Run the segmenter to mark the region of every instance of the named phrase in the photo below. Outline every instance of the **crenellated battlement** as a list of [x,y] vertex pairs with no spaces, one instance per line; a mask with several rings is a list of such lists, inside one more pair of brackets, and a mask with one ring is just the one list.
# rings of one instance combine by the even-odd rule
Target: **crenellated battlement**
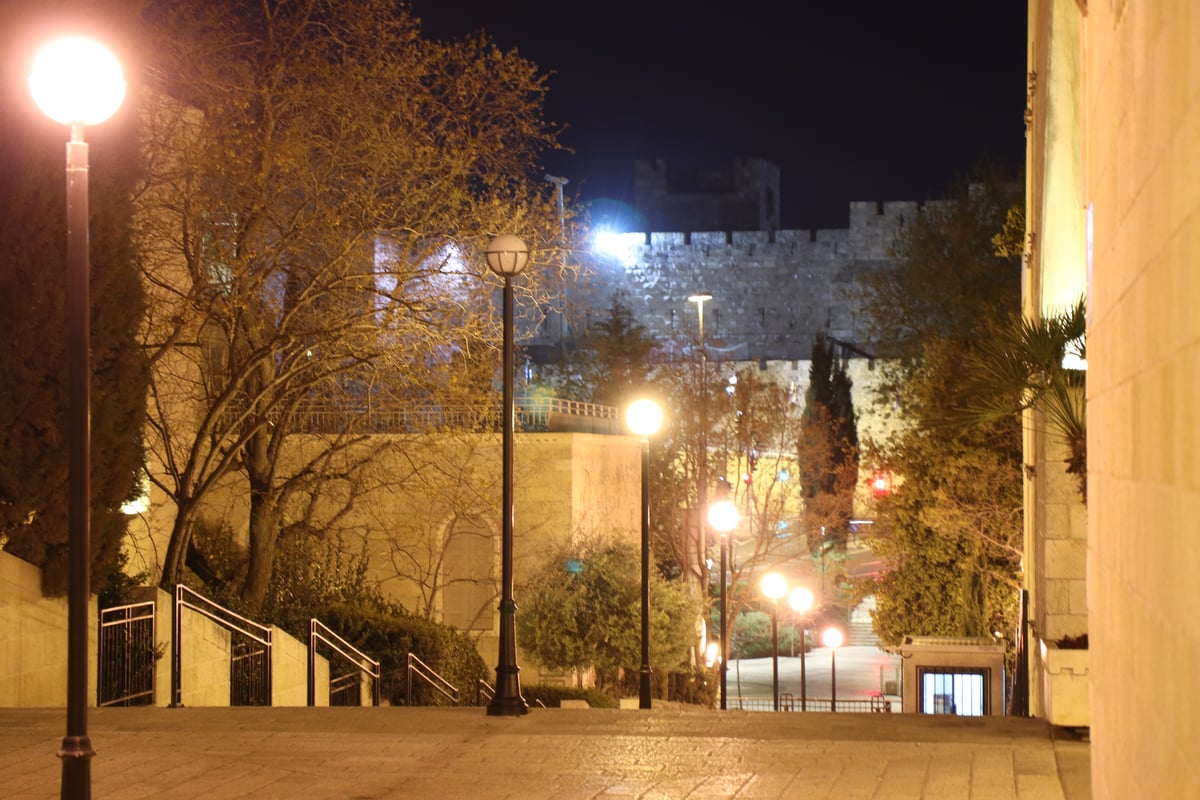
[[910,201],[888,202],[852,201],[848,228],[803,230],[661,231],[621,235],[621,247],[597,259],[604,288],[624,290],[637,318],[657,339],[684,342],[697,334],[696,308],[686,298],[701,290],[714,296],[705,306],[705,338],[744,359],[808,359],[815,334],[823,333],[869,353],[873,347],[853,293],[863,272],[891,268],[897,238],[929,205]]

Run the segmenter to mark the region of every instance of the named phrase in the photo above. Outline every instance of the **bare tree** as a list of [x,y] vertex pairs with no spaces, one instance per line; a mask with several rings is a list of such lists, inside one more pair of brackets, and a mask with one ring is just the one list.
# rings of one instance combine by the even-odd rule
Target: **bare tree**
[[[485,274],[481,252],[497,232],[519,232],[535,250],[558,233],[552,197],[534,178],[537,154],[556,143],[540,116],[545,83],[533,63],[498,50],[482,35],[449,44],[423,39],[417,21],[385,0],[365,0],[350,14],[330,0],[284,4],[151,3],[145,15],[151,82],[143,96],[148,173],[138,196],[142,266],[155,302],[144,329],[154,367],[148,441],[156,484],[173,500],[177,511],[160,581],[166,587],[178,581],[189,552],[191,526],[206,496],[238,474],[249,493],[248,564],[240,595],[251,608],[263,602],[277,539],[291,503],[321,488],[332,462],[340,458],[345,480],[354,480],[353,456],[381,423],[404,424],[397,406],[461,400],[462,387],[444,377],[455,363],[491,363],[498,338],[496,314],[477,312],[490,303],[496,282]],[[517,290],[536,300],[537,277],[518,281]],[[312,434],[304,448],[292,447],[296,434]],[[476,402],[491,388],[473,386]]]

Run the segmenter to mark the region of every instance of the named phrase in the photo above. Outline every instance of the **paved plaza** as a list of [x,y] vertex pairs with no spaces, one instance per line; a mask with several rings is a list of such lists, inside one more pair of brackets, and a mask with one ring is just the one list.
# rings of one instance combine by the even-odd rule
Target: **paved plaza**
[[[88,730],[97,754],[90,765],[93,796],[98,800],[205,799],[369,800],[399,798],[539,800],[581,798],[879,798],[970,798],[974,800],[1088,800],[1089,745],[1039,720],[856,713],[783,713],[697,710],[535,709],[521,717],[488,717],[482,708],[165,708],[91,709]],[[55,754],[66,729],[63,709],[0,709],[0,799],[47,800],[59,797],[62,767]]]

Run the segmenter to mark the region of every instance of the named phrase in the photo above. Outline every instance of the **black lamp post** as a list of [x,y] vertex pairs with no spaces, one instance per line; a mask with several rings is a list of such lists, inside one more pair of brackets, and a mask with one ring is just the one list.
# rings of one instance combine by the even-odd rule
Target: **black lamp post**
[[[707,545],[708,531],[704,513],[708,505],[707,493],[708,487],[707,462],[708,452],[707,443],[708,423],[706,373],[707,355],[704,338],[704,303],[712,299],[712,295],[706,292],[697,292],[687,298],[688,302],[696,302],[698,314],[698,339],[700,354],[700,450],[697,464],[698,485],[697,500],[698,518],[697,522],[700,529],[700,549],[702,554]],[[723,608],[721,614],[722,633],[720,643],[720,710],[726,710],[726,677],[727,647],[724,635],[725,621]]]
[[628,424],[634,433],[642,437],[641,476],[641,665],[639,675],[639,709],[652,709],[651,671],[649,657],[650,627],[649,602],[650,550],[649,457],[649,438],[660,428],[663,416],[661,408],[651,400],[639,400],[632,404],[627,415]]
[[822,640],[825,645],[830,648],[831,656],[831,712],[837,712],[836,703],[836,650],[843,644],[844,638],[842,631],[840,629],[831,627],[825,630],[822,636]]
[[28,82],[36,103],[47,116],[71,128],[66,150],[67,238],[67,322],[66,359],[68,375],[68,600],[68,646],[67,731],[58,755],[62,760],[61,798],[76,800],[91,798],[90,761],[95,754],[87,729],[87,716],[90,573],[90,304],[88,228],[88,147],[83,137],[84,127],[104,121],[116,111],[124,97],[126,85],[116,58],[104,47],[86,38],[64,38],[48,44],[36,55]]
[[805,587],[797,587],[788,594],[789,602],[793,609],[801,615],[802,621],[801,674],[801,711],[807,711],[806,666],[807,634],[807,613],[812,608],[814,601],[813,593]]
[[726,691],[727,681],[728,629],[727,610],[728,540],[729,534],[737,525],[740,518],[735,504],[729,499],[723,499],[712,504],[708,512],[708,524],[717,531],[720,537],[720,589],[719,602],[720,632],[720,709],[727,709]]
[[762,580],[761,587],[763,592],[771,601],[772,660],[773,668],[773,710],[779,712],[779,704],[778,646],[777,628],[778,612],[778,602],[787,592],[787,580],[779,573],[772,572],[766,574]]
[[529,259],[528,247],[515,235],[506,234],[495,237],[488,246],[486,256],[489,268],[504,279],[503,298],[503,414],[502,534],[502,594],[499,606],[500,622],[496,691],[486,713],[493,716],[513,716],[528,713],[528,706],[520,692],[519,667],[516,662],[515,603],[513,596],[513,484],[514,392],[513,297],[511,279],[524,269]]

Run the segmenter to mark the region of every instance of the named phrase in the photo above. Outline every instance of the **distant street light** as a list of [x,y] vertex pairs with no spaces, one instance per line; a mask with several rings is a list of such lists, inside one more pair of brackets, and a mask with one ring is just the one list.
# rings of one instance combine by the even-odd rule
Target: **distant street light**
[[648,709],[652,708],[651,673],[649,657],[650,627],[649,599],[650,559],[649,444],[649,437],[658,431],[662,424],[663,414],[661,407],[653,401],[644,399],[633,402],[627,413],[627,421],[631,430],[642,438],[641,479],[641,662],[639,682],[639,709]]
[[822,635],[822,640],[825,646],[831,649],[831,711],[836,713],[836,650],[843,644],[844,638],[842,631],[835,627],[830,627],[825,630]]
[[801,680],[801,711],[807,711],[806,664],[807,636],[807,614],[814,604],[814,598],[812,592],[807,587],[795,587],[788,595],[790,606],[802,617]]
[[82,37],[58,39],[42,48],[35,57],[29,79],[30,90],[38,107],[50,118],[71,128],[66,150],[67,242],[67,332],[66,349],[69,406],[67,424],[68,450],[68,648],[67,733],[57,754],[62,760],[62,798],[90,798],[90,760],[95,754],[87,731],[90,568],[90,305],[88,203],[88,146],[84,139],[84,126],[101,123],[117,111],[124,97],[126,86],[118,60],[100,44]]
[[503,346],[502,369],[503,373],[502,470],[502,595],[499,606],[500,620],[496,692],[487,709],[487,715],[522,715],[528,713],[528,706],[521,694],[519,678],[519,668],[516,662],[515,603],[513,596],[513,499],[514,477],[513,472],[514,408],[513,296],[511,278],[521,273],[529,261],[529,249],[520,238],[509,233],[493,238],[485,253],[490,270],[503,279]]
[[[699,528],[698,556],[704,552],[707,546],[708,531],[703,514],[708,505],[707,442],[708,425],[706,379],[706,353],[704,339],[704,320],[703,309],[704,303],[712,299],[712,295],[706,292],[697,292],[687,298],[688,302],[696,303],[698,312],[698,339],[700,355],[700,437],[697,464],[697,524]],[[722,639],[721,696],[721,709],[725,710],[725,664],[727,655],[724,639]]]
[[708,514],[708,524],[720,534],[720,588],[719,603],[720,645],[721,661],[719,669],[720,681],[720,710],[727,710],[728,625],[727,612],[728,535],[739,523],[740,517],[735,504],[730,500],[721,500],[710,506]]
[[772,601],[771,612],[772,657],[773,677],[773,710],[779,712],[779,704],[778,646],[778,602],[787,592],[787,579],[782,575],[775,572],[769,572],[763,578],[761,583],[762,593]]

